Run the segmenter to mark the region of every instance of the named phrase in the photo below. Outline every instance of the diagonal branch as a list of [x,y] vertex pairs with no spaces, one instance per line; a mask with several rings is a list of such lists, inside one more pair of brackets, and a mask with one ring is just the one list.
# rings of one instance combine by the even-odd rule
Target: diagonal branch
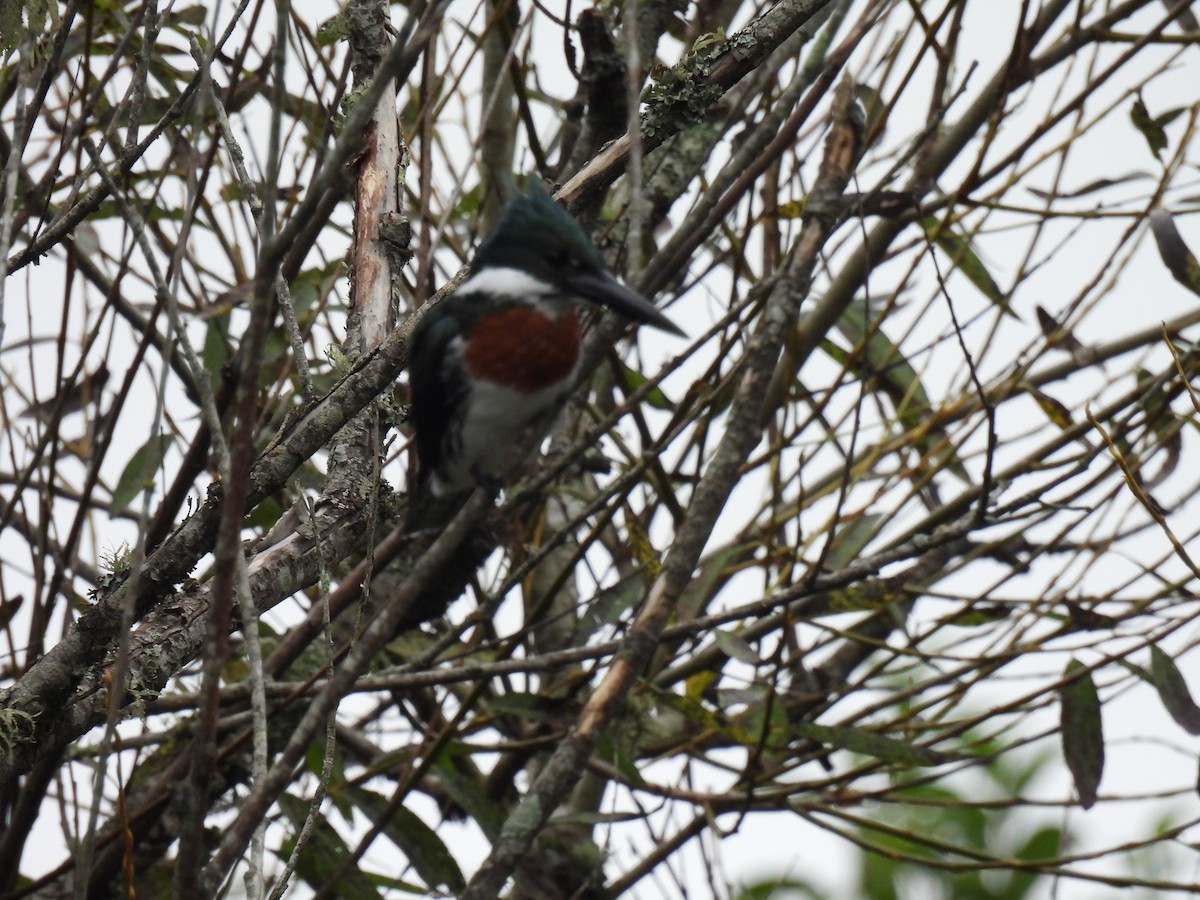
[[742,375],[725,433],[692,498],[687,519],[682,524],[645,603],[610,668],[580,714],[572,732],[560,743],[529,792],[509,817],[490,854],[462,895],[467,900],[487,900],[499,896],[505,881],[578,778],[601,737],[655,649],[664,628],[691,576],[746,459],[761,438],[762,395],[785,338],[809,289],[818,254],[838,217],[839,201],[857,160],[860,133],[851,120],[853,97],[848,81],[839,88],[821,174],[805,212],[805,223],[786,272],[768,298],[760,324],[747,349]]

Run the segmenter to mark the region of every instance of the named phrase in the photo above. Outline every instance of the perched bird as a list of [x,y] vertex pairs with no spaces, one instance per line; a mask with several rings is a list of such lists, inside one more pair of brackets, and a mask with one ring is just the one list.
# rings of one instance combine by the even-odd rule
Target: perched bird
[[31,404],[18,415],[24,418],[36,418],[46,421],[53,415],[56,409],[60,415],[67,415],[81,410],[91,403],[98,401],[110,374],[106,364],[102,362],[92,374],[82,374],[76,381],[64,380],[56,395],[48,399]]
[[446,497],[464,493],[479,485],[495,490],[517,462],[522,436],[535,429],[546,430],[573,385],[580,361],[581,331],[576,308],[583,303],[610,308],[627,317],[682,336],[683,332],[649,302],[614,279],[580,225],[537,184],[533,183],[506,207],[496,228],[475,254],[467,281],[424,316],[412,334],[410,360],[412,412],[421,479],[428,480],[435,496]]

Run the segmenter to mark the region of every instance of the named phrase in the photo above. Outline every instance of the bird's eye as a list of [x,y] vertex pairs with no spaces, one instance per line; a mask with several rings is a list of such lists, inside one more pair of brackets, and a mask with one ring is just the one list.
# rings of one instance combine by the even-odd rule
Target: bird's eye
[[565,251],[561,249],[551,249],[546,254],[546,261],[554,268],[565,268],[571,265],[572,261],[570,255]]

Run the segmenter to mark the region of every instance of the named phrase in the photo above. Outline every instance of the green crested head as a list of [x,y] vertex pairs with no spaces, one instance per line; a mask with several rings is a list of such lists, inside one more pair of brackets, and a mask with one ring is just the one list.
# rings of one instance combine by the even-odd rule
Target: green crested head
[[495,229],[478,249],[472,264],[472,273],[488,267],[518,268],[548,283],[558,283],[560,273],[575,271],[599,272],[605,269],[604,261],[583,229],[567,211],[554,201],[536,178],[529,178],[525,191],[507,204]]
[[601,256],[580,225],[555,202],[536,179],[530,178],[525,191],[506,206],[494,231],[478,249],[471,267],[472,283],[478,288],[489,270],[518,270],[546,287],[542,293],[554,293],[612,309],[627,317],[679,335],[684,333],[648,301],[620,283],[608,271]]

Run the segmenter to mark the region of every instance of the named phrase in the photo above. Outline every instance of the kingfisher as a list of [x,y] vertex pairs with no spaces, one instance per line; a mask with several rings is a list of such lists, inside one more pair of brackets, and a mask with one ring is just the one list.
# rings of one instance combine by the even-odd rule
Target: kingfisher
[[481,486],[495,492],[517,462],[526,435],[545,432],[573,387],[580,363],[582,337],[578,311],[587,304],[612,309],[628,318],[680,336],[685,334],[649,301],[620,283],[608,270],[583,228],[532,178],[525,192],[507,204],[493,233],[478,247],[464,284],[425,315],[413,331],[410,346],[411,417],[415,427],[420,478],[440,498],[456,496]]

